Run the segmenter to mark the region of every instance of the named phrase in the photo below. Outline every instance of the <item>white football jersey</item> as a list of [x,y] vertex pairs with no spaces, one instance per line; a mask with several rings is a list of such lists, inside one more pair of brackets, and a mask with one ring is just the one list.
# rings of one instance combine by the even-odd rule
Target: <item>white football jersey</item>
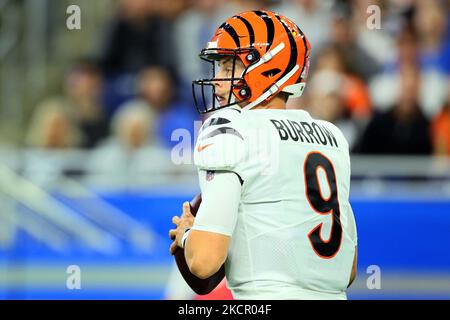
[[225,108],[215,113],[206,120],[200,130],[194,154],[194,161],[199,170],[221,170],[234,172],[241,178],[242,190],[237,218],[226,263],[226,274],[229,287],[236,299],[346,299],[346,289],[349,282],[357,241],[356,227],[349,199],[350,175],[350,163],[348,143],[338,128],[329,122],[314,119],[304,110],[278,110],[272,109],[244,111],[236,108]]

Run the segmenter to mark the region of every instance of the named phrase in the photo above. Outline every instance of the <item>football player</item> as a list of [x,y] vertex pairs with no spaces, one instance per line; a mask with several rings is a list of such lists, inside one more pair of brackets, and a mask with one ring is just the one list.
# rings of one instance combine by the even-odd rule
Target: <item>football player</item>
[[201,52],[200,57],[212,65],[214,74],[210,79],[193,81],[194,100],[200,113],[213,112],[201,127],[194,153],[194,162],[198,169],[202,202],[195,218],[190,212],[189,203],[184,203],[182,216],[171,219],[177,228],[169,231],[170,237],[175,239],[169,251],[173,253],[177,247],[182,247],[191,273],[203,279],[215,274],[224,263],[228,285],[235,299],[346,299],[346,290],[355,277],[357,254],[357,235],[355,222],[349,199],[350,177],[350,161],[348,143],[339,129],[333,124],[313,118],[305,110],[286,110],[287,98],[301,96],[305,87],[309,64],[310,44],[300,28],[288,18],[269,11],[250,11],[233,16],[220,26],[212,39]]

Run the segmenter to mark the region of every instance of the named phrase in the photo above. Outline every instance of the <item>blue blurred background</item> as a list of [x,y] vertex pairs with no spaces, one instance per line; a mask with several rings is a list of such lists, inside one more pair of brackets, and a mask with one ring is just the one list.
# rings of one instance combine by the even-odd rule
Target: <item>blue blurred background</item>
[[[61,194],[61,190],[51,194],[52,201],[63,207],[55,211],[55,218],[29,208],[35,200],[23,203],[10,199],[4,199],[11,211],[2,213],[2,228],[9,233],[9,239],[4,239],[0,257],[0,297],[7,299],[82,299],[163,299],[170,296],[191,298],[190,292],[181,285],[175,289],[168,289],[170,273],[174,271],[172,258],[168,253],[169,242],[167,235],[172,214],[179,212],[180,204],[193,196],[195,190],[171,189],[167,190],[149,188],[144,191],[95,191],[91,194]],[[448,299],[450,292],[450,257],[449,253],[450,233],[450,199],[416,191],[393,193],[396,189],[390,188],[389,195],[383,191],[377,194],[353,195],[352,202],[359,232],[359,251],[358,278],[349,291],[349,299]],[[66,270],[69,265],[78,265],[81,270],[81,290],[68,290],[66,286]],[[381,272],[381,288],[370,290],[366,284],[372,272],[367,267],[377,265]],[[59,211],[70,225],[63,226],[56,216]],[[104,221],[101,215],[108,215],[109,221]],[[91,240],[86,237],[89,229]],[[41,204],[46,202],[39,199]]]
[[[183,201],[191,199],[198,191],[195,169],[191,162],[191,148],[201,121],[192,103],[190,81],[208,74],[197,55],[222,21],[238,12],[262,8],[271,9],[292,18],[306,34],[312,44],[310,73],[304,97],[289,101],[289,108],[308,110],[313,116],[335,123],[344,133],[352,150],[352,172],[351,199],[357,223],[359,240],[358,276],[348,293],[350,299],[450,299],[450,45],[449,2],[437,0],[278,0],[251,1],[235,0],[0,0],[0,299],[156,299],[195,298],[177,273],[170,255],[168,233],[171,217],[179,213]],[[76,265],[81,272],[81,288],[73,290],[67,288],[68,267]],[[381,271],[380,289],[369,289],[373,266]],[[380,26],[374,29],[367,22],[373,13],[373,5],[380,9]],[[79,27],[68,24],[78,11],[81,18]],[[187,143],[188,148],[180,153],[180,143]]]

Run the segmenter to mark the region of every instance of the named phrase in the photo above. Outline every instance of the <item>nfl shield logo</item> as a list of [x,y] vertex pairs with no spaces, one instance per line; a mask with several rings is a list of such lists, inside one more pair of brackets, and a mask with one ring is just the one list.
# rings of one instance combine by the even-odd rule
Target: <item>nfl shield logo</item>
[[206,179],[207,181],[211,181],[214,177],[214,171],[207,171],[206,175]]

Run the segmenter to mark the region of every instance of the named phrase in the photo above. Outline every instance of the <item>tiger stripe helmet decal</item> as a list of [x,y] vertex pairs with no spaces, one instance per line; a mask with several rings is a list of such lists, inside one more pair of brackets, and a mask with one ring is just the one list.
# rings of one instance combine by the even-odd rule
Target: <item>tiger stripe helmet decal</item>
[[[284,16],[265,10],[256,10],[241,13],[234,16],[225,21],[216,31],[213,37],[206,48],[201,51],[200,56],[203,60],[212,62],[225,56],[232,56],[235,61],[240,58],[246,69],[240,78],[219,79],[221,81],[231,81],[233,98],[231,95],[227,104],[221,107],[217,107],[213,97],[211,102],[213,106],[208,106],[205,97],[205,87],[211,87],[214,98],[214,91],[213,78],[193,81],[193,91],[195,103],[200,114],[239,103],[248,102],[244,109],[250,109],[262,102],[271,100],[278,92],[285,92],[294,97],[300,96],[303,92],[308,71],[309,63],[310,43],[299,27],[292,21]],[[201,85],[201,94],[203,106],[199,107],[199,102],[196,87]]]

